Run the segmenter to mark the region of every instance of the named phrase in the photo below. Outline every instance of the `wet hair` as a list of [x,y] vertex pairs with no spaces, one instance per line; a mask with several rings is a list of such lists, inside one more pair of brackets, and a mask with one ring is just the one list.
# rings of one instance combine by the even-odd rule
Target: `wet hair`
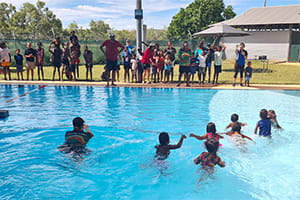
[[208,139],[205,143],[205,146],[208,152],[211,153],[216,153],[218,149],[219,145],[219,142],[216,140],[212,138]]
[[209,122],[211,123],[208,123],[206,129],[207,133],[214,133],[215,135],[216,131],[216,127],[214,123],[213,122]]
[[169,138],[169,134],[166,132],[161,132],[159,135],[159,141],[161,145],[168,145],[170,141]]
[[73,119],[73,126],[78,128],[82,128],[84,124],[84,120],[80,117],[77,117]]
[[240,132],[241,130],[241,124],[238,122],[234,122],[232,126],[232,131],[235,132],[235,131]]
[[261,109],[260,114],[260,118],[263,119],[267,119],[268,115],[268,111],[265,109]]
[[236,122],[240,119],[239,118],[238,114],[235,113],[231,115],[231,120],[232,122]]

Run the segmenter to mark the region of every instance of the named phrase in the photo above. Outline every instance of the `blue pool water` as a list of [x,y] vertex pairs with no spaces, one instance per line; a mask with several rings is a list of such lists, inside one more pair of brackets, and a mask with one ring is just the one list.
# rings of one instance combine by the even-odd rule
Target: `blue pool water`
[[[4,102],[34,89],[38,86],[0,85],[0,109],[9,109],[10,117],[0,121],[0,199],[140,199],[144,200],[163,199],[194,199],[209,200],[213,199],[248,200],[281,200],[300,199],[299,182],[300,167],[299,146],[300,91],[280,91],[212,90],[178,89],[120,88],[49,86],[8,103]],[[195,133],[201,135],[205,133],[206,124],[211,121],[216,123],[218,131],[223,132],[230,119],[231,113],[238,113],[242,122],[249,124],[243,128],[243,133],[254,138],[257,144],[248,143],[248,152],[242,152],[225,137],[218,155],[227,163],[225,168],[216,167],[216,173],[197,184],[203,172],[193,163],[193,159],[204,151],[203,142],[188,138],[184,141],[182,148],[171,152],[166,164],[169,168],[162,173],[160,169],[152,165],[158,133],[162,131],[170,132],[171,143],[177,143],[181,134]],[[87,146],[93,152],[82,161],[74,161],[57,151],[56,147],[63,143],[65,132],[72,129],[71,119],[78,116],[83,117],[95,135]],[[261,108],[276,109],[280,124],[284,127],[283,131],[273,130],[273,139],[266,139],[253,136],[253,130],[259,118],[258,113]]]

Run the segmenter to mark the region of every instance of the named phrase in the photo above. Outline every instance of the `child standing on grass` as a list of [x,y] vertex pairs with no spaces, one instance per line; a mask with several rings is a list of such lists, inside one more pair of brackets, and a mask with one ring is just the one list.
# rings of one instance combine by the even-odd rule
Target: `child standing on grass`
[[130,61],[131,66],[131,70],[132,76],[131,75],[132,79],[132,83],[137,82],[137,78],[138,62],[139,62],[138,59],[134,53],[132,56],[132,59]]
[[192,54],[190,61],[190,68],[191,78],[191,82],[195,81],[194,80],[194,76],[195,74],[198,70],[198,59],[193,55]]
[[218,45],[215,49],[217,50],[214,53],[214,73],[213,80],[212,84],[218,84],[219,73],[223,72],[222,71],[222,58],[226,48],[226,46],[222,43],[221,42],[219,47]]
[[257,134],[257,130],[259,129],[259,136],[267,137],[271,137],[271,122],[269,118],[268,117],[268,111],[266,109],[262,109],[260,112],[260,116],[261,120],[259,120],[255,128],[254,133],[255,134]]
[[20,49],[16,49],[14,57],[16,65],[17,77],[18,80],[24,80],[23,77],[23,57],[20,53]]
[[251,80],[253,70],[251,64],[252,66],[252,62],[250,61],[248,61],[247,64],[247,66],[245,70],[245,86],[246,84],[249,88],[250,86],[250,78]]
[[169,142],[170,144],[169,134],[166,132],[161,132],[159,136],[159,142],[160,144],[155,146],[156,150],[156,153],[155,158],[158,160],[164,160],[169,156],[170,152],[170,150],[177,149],[181,147],[184,139],[186,139],[186,136],[184,135],[182,135],[179,141],[176,145],[170,145]]
[[92,80],[93,75],[92,77],[93,60],[93,52],[89,50],[87,45],[86,44],[83,56],[85,61],[86,69],[86,80],[88,80],[88,74],[90,74],[90,79],[92,82],[93,78]]
[[131,54],[128,52],[128,48],[125,48],[123,53],[122,54],[123,59],[124,71],[124,81],[125,83],[127,78],[128,82],[130,82],[130,77],[129,73],[130,67]]
[[170,75],[172,63],[172,61],[169,54],[166,54],[166,56],[164,68],[165,72],[164,81],[166,83],[168,83],[170,79]]
[[204,84],[206,71],[206,61],[207,55],[205,51],[204,52],[203,50],[201,55],[198,55],[199,65],[198,77],[199,79],[199,84]]
[[3,67],[4,79],[7,80],[7,74],[8,76],[8,80],[11,80],[11,74],[10,70],[11,60],[11,56],[9,51],[5,43],[6,42],[0,42],[0,66]]

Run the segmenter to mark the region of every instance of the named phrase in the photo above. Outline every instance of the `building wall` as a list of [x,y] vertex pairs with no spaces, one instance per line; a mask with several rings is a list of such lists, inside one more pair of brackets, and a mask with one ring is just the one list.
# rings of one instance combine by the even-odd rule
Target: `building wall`
[[227,46],[226,53],[226,59],[235,59],[235,46],[241,42],[244,42],[246,46],[246,50],[248,51],[248,59],[258,59],[259,56],[266,55],[268,59],[272,60],[281,61],[286,61],[289,59],[290,37],[290,31],[279,31],[275,32],[251,32],[251,35],[242,37],[225,37],[220,40]]

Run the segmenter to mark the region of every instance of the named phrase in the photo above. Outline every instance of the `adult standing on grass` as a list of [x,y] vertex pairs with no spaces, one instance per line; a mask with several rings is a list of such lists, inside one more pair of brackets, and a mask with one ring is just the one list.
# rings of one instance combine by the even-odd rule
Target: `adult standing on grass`
[[56,71],[57,69],[58,75],[58,80],[62,80],[62,76],[60,72],[60,68],[62,63],[62,55],[63,53],[59,45],[55,45],[53,48],[50,44],[49,49],[49,51],[52,55],[52,63],[54,67],[52,78],[52,81],[54,81]]
[[181,78],[183,74],[184,74],[186,82],[186,86],[189,87],[190,87],[189,83],[190,75],[190,59],[192,56],[192,52],[190,48],[188,47],[188,43],[186,40],[183,44],[183,47],[179,50],[178,54],[179,62],[179,81],[177,85],[179,87],[181,83]]
[[34,76],[34,70],[36,65],[35,61],[36,55],[36,49],[35,51],[32,47],[32,44],[31,43],[27,43],[27,47],[25,51],[24,55],[26,59],[27,78],[28,81],[29,79],[29,74],[31,74],[31,80],[33,80]]
[[[111,85],[113,86],[117,86],[114,84],[115,76],[115,72],[117,69],[117,67],[118,55],[123,51],[124,47],[121,43],[116,40],[115,41],[115,36],[112,32],[109,36],[111,38],[108,40],[106,40],[101,44],[100,49],[103,53],[105,55],[106,61],[106,66],[107,84],[107,88],[109,85],[110,73],[112,70],[112,74]],[[103,47],[105,47],[105,52],[103,48]]]
[[236,45],[236,49],[235,52],[237,57],[236,58],[235,69],[235,73],[233,79],[233,86],[237,85],[236,84],[236,79],[239,72],[240,74],[240,86],[243,86],[243,76],[245,64],[248,54],[248,53],[245,49],[245,45],[242,41],[240,44],[240,49],[238,49],[239,45]]
[[151,66],[153,63],[154,57],[153,59],[155,52],[154,53],[155,45],[156,44],[151,43],[145,51],[142,57],[141,62],[143,69],[143,81],[146,82],[146,75],[148,79],[148,81],[150,84],[150,70]]

